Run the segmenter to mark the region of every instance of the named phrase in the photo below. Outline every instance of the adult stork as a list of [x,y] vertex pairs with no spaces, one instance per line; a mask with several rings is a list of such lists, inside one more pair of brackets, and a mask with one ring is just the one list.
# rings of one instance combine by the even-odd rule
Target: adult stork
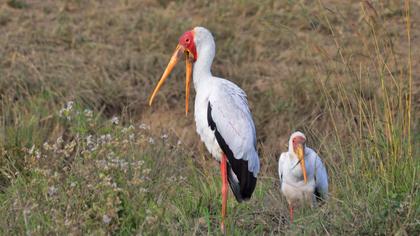
[[[306,203],[306,205],[314,206],[319,201],[325,200],[327,198],[328,190],[328,176],[324,165],[321,159],[314,150],[306,146],[306,138],[304,134],[300,132],[294,132],[289,139],[289,151],[282,153],[279,159],[279,165],[278,170],[279,172],[281,192],[285,195],[289,205],[290,217],[291,222],[293,222],[293,208],[300,203]],[[300,163],[300,169],[298,166]]]
[[237,201],[241,202],[250,199],[255,187],[260,166],[258,154],[256,148],[256,132],[251,113],[249,109],[245,92],[232,82],[212,75],[211,67],[215,54],[215,41],[210,31],[202,27],[196,27],[192,30],[185,32],[179,39],[178,45],[171,58],[169,63],[149,100],[150,106],[157,93],[178,61],[184,54],[186,62],[186,115],[188,111],[189,88],[192,74],[194,86],[196,91],[195,106],[195,112],[196,130],[210,153],[220,164],[222,180],[222,213],[221,228],[224,233],[228,190],[227,186],[228,182]]

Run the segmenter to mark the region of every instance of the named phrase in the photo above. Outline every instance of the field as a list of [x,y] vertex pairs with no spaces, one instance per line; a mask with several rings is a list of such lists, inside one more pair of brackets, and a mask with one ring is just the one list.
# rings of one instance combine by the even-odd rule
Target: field
[[[75,0],[7,0],[0,3],[0,213],[0,235],[108,235],[193,235],[220,234],[221,182],[219,168],[196,134],[192,106],[188,115],[184,113],[184,66],[178,66],[156,98],[152,108],[147,105],[148,97],[161,75],[182,33],[198,24],[212,30],[218,50],[212,69],[213,74],[233,81],[246,91],[256,127],[261,170],[254,195],[248,203],[238,204],[229,192],[227,227],[227,235],[276,235],[280,234],[305,235],[420,235],[420,63],[420,5],[419,1],[397,0],[372,1],[306,0],[259,1]],[[280,194],[277,167],[278,155],[287,149],[288,136],[295,130],[302,130],[308,136],[308,145],[317,150],[327,167],[330,178],[330,197],[328,203],[319,208],[300,208],[295,214],[295,221],[290,224],[286,199]]]

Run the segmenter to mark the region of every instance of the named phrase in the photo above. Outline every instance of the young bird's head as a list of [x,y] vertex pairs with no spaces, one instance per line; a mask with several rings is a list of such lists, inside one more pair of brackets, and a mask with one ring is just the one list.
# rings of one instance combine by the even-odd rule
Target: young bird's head
[[304,177],[305,184],[306,182],[307,184],[307,179],[305,161],[304,156],[305,158],[305,147],[306,139],[305,135],[301,132],[297,131],[292,134],[289,140],[289,152],[290,152],[294,153],[297,157],[301,166]]

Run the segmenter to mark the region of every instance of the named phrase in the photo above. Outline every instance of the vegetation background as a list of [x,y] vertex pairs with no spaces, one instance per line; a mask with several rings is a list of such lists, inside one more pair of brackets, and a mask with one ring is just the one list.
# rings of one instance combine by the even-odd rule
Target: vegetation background
[[[184,116],[184,66],[179,66],[158,96],[153,107],[148,107],[147,99],[163,70],[182,33],[197,25],[208,27],[216,37],[217,52],[213,67],[213,74],[232,80],[246,91],[257,129],[258,146],[262,167],[256,190],[250,203],[238,204],[230,194],[227,234],[237,235],[286,234],[377,234],[416,235],[420,233],[419,161],[420,73],[419,57],[420,29],[420,1],[396,0],[372,1],[306,0],[260,1],[72,0],[7,0],[0,3],[0,213],[0,235],[113,234],[117,235],[142,234],[220,234],[220,175],[218,166],[208,153],[196,134],[192,110],[188,116]],[[293,224],[289,224],[287,205],[279,190],[277,171],[277,161],[280,153],[286,150],[288,137],[294,129],[307,133],[309,145],[319,152],[326,164],[330,177],[331,201],[317,209],[299,209]]]

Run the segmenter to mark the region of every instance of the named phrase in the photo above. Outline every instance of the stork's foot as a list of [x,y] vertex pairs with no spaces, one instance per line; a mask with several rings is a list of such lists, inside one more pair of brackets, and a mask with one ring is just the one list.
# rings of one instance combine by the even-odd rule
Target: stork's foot
[[225,235],[226,235],[226,230],[225,226],[224,221],[222,221],[220,226],[222,234]]

